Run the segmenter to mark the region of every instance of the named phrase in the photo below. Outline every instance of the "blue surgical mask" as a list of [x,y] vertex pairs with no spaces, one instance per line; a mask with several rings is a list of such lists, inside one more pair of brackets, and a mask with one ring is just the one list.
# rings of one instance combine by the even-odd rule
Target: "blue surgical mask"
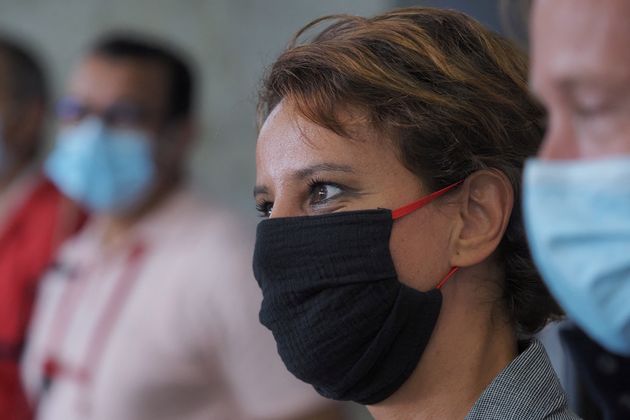
[[68,196],[94,212],[115,212],[128,210],[144,198],[153,182],[155,174],[151,142],[143,132],[107,128],[98,118],[90,118],[73,127],[61,129],[54,148],[45,163],[45,172],[54,183]]
[[528,237],[534,259],[550,290],[569,316],[575,320],[589,335],[611,351],[624,355],[630,355],[630,157],[591,161],[546,161],[534,159],[527,162],[524,177],[524,213]]

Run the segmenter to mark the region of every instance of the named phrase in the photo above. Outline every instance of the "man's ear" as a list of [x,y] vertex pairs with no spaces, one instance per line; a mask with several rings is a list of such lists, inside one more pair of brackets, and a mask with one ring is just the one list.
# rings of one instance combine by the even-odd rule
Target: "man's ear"
[[29,159],[34,157],[37,153],[40,146],[45,116],[45,107],[43,103],[34,100],[26,103],[19,107],[19,111],[12,113],[13,118],[6,122],[6,138],[10,144],[9,146],[18,159]]
[[464,267],[476,265],[490,257],[499,245],[509,222],[514,203],[514,193],[511,182],[503,172],[496,170],[479,170],[468,177],[460,188],[460,220],[451,235],[453,253],[450,261],[451,266]]
[[176,143],[181,145],[185,150],[189,150],[193,146],[194,142],[197,137],[199,129],[196,119],[190,117],[178,122],[174,130],[173,136],[175,137]]
[[159,140],[158,163],[168,171],[173,170],[179,170],[185,166],[188,153],[192,147],[197,134],[197,127],[194,119],[186,118],[169,124],[165,127]]

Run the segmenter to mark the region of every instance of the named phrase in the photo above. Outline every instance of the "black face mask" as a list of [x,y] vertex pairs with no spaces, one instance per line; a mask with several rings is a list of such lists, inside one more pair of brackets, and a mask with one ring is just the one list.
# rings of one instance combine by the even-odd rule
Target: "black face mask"
[[[288,369],[298,378],[312,385],[323,396],[338,400],[350,400],[369,405],[385,400],[407,380],[417,365],[431,336],[441,308],[442,296],[438,288],[423,293],[399,282],[389,249],[389,243],[393,221],[419,208],[455,187],[457,183],[393,212],[389,210],[372,210],[335,213],[319,216],[273,218],[261,222],[258,227],[253,266],[255,276],[263,292],[260,320],[274,335],[280,355]],[[440,282],[439,287],[455,272],[455,268]]]

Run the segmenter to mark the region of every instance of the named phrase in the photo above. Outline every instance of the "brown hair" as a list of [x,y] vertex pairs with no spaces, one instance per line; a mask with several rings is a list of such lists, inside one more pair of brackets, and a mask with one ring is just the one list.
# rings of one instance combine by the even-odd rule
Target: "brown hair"
[[[533,264],[526,242],[520,207],[520,180],[523,163],[526,157],[535,153],[543,136],[541,121],[544,112],[529,95],[526,82],[527,58],[513,45],[464,14],[448,10],[429,8],[409,8],[392,11],[369,19],[344,15],[324,17],[305,26],[272,66],[264,80],[259,103],[259,123],[263,121],[280,101],[287,98],[304,117],[343,136],[352,137],[339,114],[346,108],[362,111],[368,118],[369,124],[394,141],[403,164],[430,188],[436,190],[456,182],[481,169],[501,170],[510,180],[515,193],[514,211],[498,252],[506,277],[503,287],[503,297],[509,314],[519,332],[533,333],[543,327],[550,318],[561,313],[542,282]],[[306,32],[323,23],[327,26],[309,41],[299,42]]]

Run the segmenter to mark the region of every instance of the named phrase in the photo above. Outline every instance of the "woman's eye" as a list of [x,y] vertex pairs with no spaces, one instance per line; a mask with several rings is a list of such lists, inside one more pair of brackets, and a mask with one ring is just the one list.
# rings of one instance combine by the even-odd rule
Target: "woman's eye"
[[334,185],[328,184],[318,184],[313,186],[311,194],[311,204],[320,204],[334,198],[342,193],[342,189]]
[[269,202],[262,202],[256,204],[256,209],[259,214],[260,217],[264,217],[266,218],[270,217],[271,213],[273,209],[273,203]]

